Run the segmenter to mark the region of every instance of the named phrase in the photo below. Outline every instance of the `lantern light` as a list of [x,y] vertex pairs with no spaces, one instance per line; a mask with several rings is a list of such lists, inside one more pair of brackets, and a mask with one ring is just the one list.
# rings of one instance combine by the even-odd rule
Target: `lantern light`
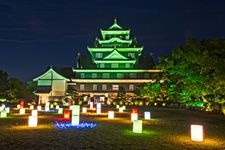
[[53,103],[52,105],[51,103],[50,108],[53,109],[54,107]]
[[138,114],[136,113],[131,113],[131,121],[138,120]]
[[191,140],[193,141],[202,142],[203,140],[203,126],[201,125],[191,125]]
[[90,108],[92,111],[93,107],[93,102],[90,102]]
[[151,119],[151,114],[148,110],[147,112],[144,112],[144,118],[147,120]]
[[19,105],[18,103],[17,108],[20,109],[20,104]]
[[45,111],[49,111],[49,105],[46,104],[45,107]]
[[1,111],[5,109],[0,106],[0,111]]
[[79,115],[72,115],[71,125],[73,126],[78,125],[79,125],[79,121],[80,119]]
[[134,120],[133,123],[133,132],[136,133],[142,133],[142,120]]
[[33,110],[34,109],[34,105],[30,105],[30,110]]
[[41,111],[42,110],[42,106],[40,105],[38,105],[37,108],[38,111]]
[[80,105],[71,105],[73,106],[72,109],[72,115],[80,115]]
[[5,109],[6,105],[5,107],[5,103],[4,105],[3,103],[1,107],[4,109]]
[[126,110],[126,106],[124,105],[122,106],[123,110]]
[[119,109],[121,107],[118,105],[116,105],[116,108]]
[[28,121],[28,127],[37,127],[37,121],[38,123],[37,119],[37,116],[29,116]]
[[82,108],[82,113],[87,113],[87,108],[85,107]]
[[1,113],[0,118],[4,118],[7,117],[7,111],[6,110],[2,110],[1,112],[0,110],[0,115]]
[[56,105],[56,109],[59,109],[59,105]]
[[63,114],[63,108],[58,108],[58,114]]
[[25,114],[25,108],[20,108],[19,114]]
[[32,110],[31,115],[34,116],[38,116],[38,111],[36,110]]
[[114,119],[114,111],[108,111],[108,119]]
[[64,118],[66,119],[70,119],[70,110],[64,110]]
[[123,112],[124,108],[123,110],[123,107],[119,107],[119,112]]
[[101,103],[97,103],[97,107],[96,114],[101,114]]
[[5,107],[6,112],[9,113],[10,113],[10,107]]

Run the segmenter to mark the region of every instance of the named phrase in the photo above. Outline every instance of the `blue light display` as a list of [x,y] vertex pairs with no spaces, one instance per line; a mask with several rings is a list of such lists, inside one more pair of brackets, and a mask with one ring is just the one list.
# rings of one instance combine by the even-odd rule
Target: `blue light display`
[[82,122],[78,125],[72,125],[70,121],[68,122],[57,122],[57,120],[55,126],[58,128],[62,129],[73,128],[92,128],[96,127],[96,123],[84,122]]

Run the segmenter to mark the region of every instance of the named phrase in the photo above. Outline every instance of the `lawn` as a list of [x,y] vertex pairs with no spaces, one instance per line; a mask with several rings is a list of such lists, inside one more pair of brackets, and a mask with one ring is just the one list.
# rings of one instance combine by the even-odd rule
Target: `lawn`
[[[12,110],[7,118],[0,118],[0,150],[8,149],[30,149],[34,150],[47,149],[57,150],[86,149],[94,149],[98,150],[102,149],[106,150],[117,149],[121,149],[128,150],[126,149],[156,150],[160,149],[165,150],[206,149],[225,149],[225,116],[217,114],[180,109],[161,108],[151,107],[137,107],[139,115],[139,119],[143,120],[143,129],[143,133],[140,134],[132,132],[132,123],[130,120],[130,114],[132,107],[128,107],[123,113],[119,113],[113,106],[104,106],[101,115],[97,115],[93,112],[88,111],[86,114],[81,113],[80,118],[81,122],[91,122],[96,123],[96,128],[86,128],[80,129],[76,128],[60,129],[56,128],[55,123],[57,121],[64,121],[63,116],[53,112],[39,112],[38,123],[38,127],[29,128],[27,127],[28,117],[31,114],[29,109],[25,115],[19,115],[16,109]],[[190,138],[190,124],[200,124],[204,126],[204,142],[193,142]],[[143,114],[145,110],[151,110],[152,120],[147,120],[143,119]],[[109,120],[107,117],[107,110],[115,110],[115,119]]]

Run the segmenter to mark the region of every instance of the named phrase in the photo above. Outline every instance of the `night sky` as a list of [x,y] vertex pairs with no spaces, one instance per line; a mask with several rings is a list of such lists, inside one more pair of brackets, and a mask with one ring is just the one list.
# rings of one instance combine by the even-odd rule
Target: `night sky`
[[184,44],[187,39],[192,38],[200,40],[214,38],[225,38],[225,0],[144,0],[115,0],[111,1],[107,0],[84,0],[80,1],[76,0],[0,0],[0,69],[8,72],[10,76],[16,77],[24,81],[32,80],[36,76],[41,74],[45,70],[48,65],[53,65],[62,67],[75,66],[75,57],[77,52],[87,53],[87,45],[94,45],[94,40],[96,36],[100,37],[100,28],[107,29],[111,24],[116,16],[118,24],[125,28],[131,28],[132,37],[137,37],[138,44],[144,46],[144,53],[148,54],[152,51],[155,57],[169,55],[174,47]]

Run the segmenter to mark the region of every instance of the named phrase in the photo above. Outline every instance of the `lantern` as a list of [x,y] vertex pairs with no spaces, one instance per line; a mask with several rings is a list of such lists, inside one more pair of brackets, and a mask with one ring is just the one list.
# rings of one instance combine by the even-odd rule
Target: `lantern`
[[80,105],[73,105],[72,111],[72,115],[80,115]]
[[82,113],[87,113],[87,108],[85,107],[82,108]]
[[114,119],[114,111],[108,111],[108,119]]
[[6,112],[9,113],[10,113],[10,107],[5,107]]
[[120,107],[119,110],[119,112],[123,112],[123,107]]
[[151,119],[151,113],[149,112],[144,112],[144,118],[148,120]]
[[36,110],[32,110],[31,115],[34,116],[38,116],[38,111]]
[[20,109],[20,104],[19,105],[18,103],[17,108]]
[[63,114],[63,108],[58,108],[58,114]]
[[131,113],[131,121],[138,120],[138,114],[136,113]]
[[59,109],[59,105],[56,105],[56,109]]
[[34,106],[32,105],[30,105],[30,109],[33,110],[34,108]]
[[70,119],[70,110],[64,110],[64,118],[66,119]]
[[116,105],[116,108],[119,109],[121,107],[118,105]]
[[49,111],[49,105],[46,104],[45,107],[45,111]]
[[41,111],[42,110],[42,106],[40,105],[38,105],[37,108],[38,111]]
[[126,106],[124,105],[122,106],[123,110],[126,110]]
[[53,103],[52,105],[51,103],[50,108],[53,109],[54,107]]
[[92,111],[93,107],[93,102],[90,102],[90,108]]
[[134,120],[133,123],[133,132],[136,133],[142,133],[142,120]]
[[79,125],[79,121],[80,119],[79,115],[72,115],[71,125],[75,126],[73,125]]
[[101,114],[101,103],[97,103],[97,107],[96,114]]
[[37,116],[29,116],[28,121],[28,127],[37,127],[37,121],[38,123],[37,119]]
[[3,103],[1,107],[4,109],[5,109],[6,105],[5,107],[5,103],[4,105]]
[[4,108],[0,106],[0,111],[4,110]]
[[7,111],[6,110],[2,110],[1,112],[0,110],[0,115],[1,113],[0,117],[3,118],[7,117]]
[[20,108],[19,114],[25,114],[25,108]]
[[202,142],[203,140],[203,126],[201,125],[191,125],[191,140],[193,141]]

